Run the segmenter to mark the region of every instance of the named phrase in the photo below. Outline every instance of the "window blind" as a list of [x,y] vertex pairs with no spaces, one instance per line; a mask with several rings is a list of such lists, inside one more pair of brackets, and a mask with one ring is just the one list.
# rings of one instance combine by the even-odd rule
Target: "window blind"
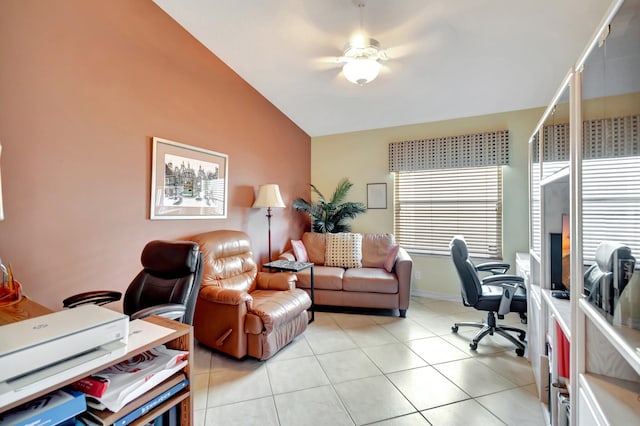
[[394,230],[396,238],[403,247],[412,252],[418,253],[450,255],[449,244],[454,235],[464,235],[471,257],[500,258],[502,237],[502,206],[501,202],[502,186],[502,175],[500,166],[481,167],[459,168],[396,172]]
[[582,176],[583,206],[583,256],[585,261],[590,262],[595,261],[595,251],[600,242],[606,240],[615,241],[629,246],[636,259],[640,259],[640,235],[637,231],[640,227],[640,156],[624,157],[583,160]]

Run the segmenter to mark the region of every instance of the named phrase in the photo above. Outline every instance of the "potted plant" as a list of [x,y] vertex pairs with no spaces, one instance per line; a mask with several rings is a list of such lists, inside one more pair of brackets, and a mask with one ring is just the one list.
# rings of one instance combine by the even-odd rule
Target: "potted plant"
[[343,178],[338,184],[330,200],[327,200],[325,196],[312,184],[310,185],[312,190],[319,198],[317,202],[310,202],[300,198],[295,199],[292,204],[293,208],[298,211],[308,214],[311,218],[313,232],[322,233],[330,233],[351,232],[351,226],[345,220],[355,218],[358,214],[366,212],[366,208],[364,204],[359,202],[343,202],[348,192],[353,185],[347,178]]

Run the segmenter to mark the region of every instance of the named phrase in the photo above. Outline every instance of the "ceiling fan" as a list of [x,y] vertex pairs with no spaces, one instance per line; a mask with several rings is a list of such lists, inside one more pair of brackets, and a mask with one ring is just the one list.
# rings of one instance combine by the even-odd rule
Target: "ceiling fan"
[[382,66],[380,61],[384,61],[388,60],[387,52],[382,49],[379,41],[365,35],[363,28],[363,10],[365,6],[364,0],[352,0],[353,4],[359,9],[360,15],[360,26],[359,30],[353,38],[345,45],[343,55],[336,59],[336,63],[343,64],[343,73],[346,79],[354,84],[363,85],[369,83],[375,79],[378,75]]

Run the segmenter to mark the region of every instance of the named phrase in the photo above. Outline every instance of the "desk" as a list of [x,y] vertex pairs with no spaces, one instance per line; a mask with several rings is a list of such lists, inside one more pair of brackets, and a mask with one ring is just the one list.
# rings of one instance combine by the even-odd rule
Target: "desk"
[[0,326],[27,319],[47,314],[54,312],[53,311],[25,297],[23,297],[19,302],[11,305],[0,307]]
[[314,263],[308,262],[303,262],[283,260],[274,260],[276,261],[269,262],[262,265],[264,268],[268,268],[271,270],[297,272],[310,268],[310,289],[311,305],[310,310],[311,314],[311,318],[308,323],[312,323],[315,319],[314,310]]
[[[191,326],[156,316],[152,316],[141,320],[172,330],[162,337],[140,338],[134,348],[128,344],[128,350],[122,355],[108,356],[104,359],[100,358],[86,365],[84,364],[70,371],[57,374],[55,383],[45,380],[33,383],[22,389],[0,393],[0,413],[67,385],[96,372],[130,358],[162,344],[169,348],[189,351],[189,362],[183,371],[187,378],[191,380],[191,369],[194,350]],[[193,411],[193,401],[191,393],[191,383],[188,386],[172,398],[166,401],[135,421],[135,425],[143,424],[153,419],[176,405],[180,405],[179,425],[190,425]],[[10,323],[52,313],[51,310],[27,298],[23,298],[20,302],[8,306],[0,307],[0,326]]]

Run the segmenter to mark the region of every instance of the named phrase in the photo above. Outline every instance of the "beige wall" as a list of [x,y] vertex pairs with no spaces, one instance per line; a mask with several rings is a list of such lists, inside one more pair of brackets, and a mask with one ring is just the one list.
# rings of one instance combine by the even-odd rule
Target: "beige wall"
[[[150,0],[66,0],[62,1],[4,0],[0,2],[0,142],[2,146],[2,178],[6,221],[0,222],[0,258],[11,263],[28,296],[54,309],[61,307],[61,299],[80,291],[99,289],[123,290],[140,269],[139,255],[145,243],[154,239],[173,239],[212,229],[239,229],[250,233],[257,260],[268,257],[265,209],[250,209],[259,183],[279,183],[285,203],[309,192],[310,168],[310,137],[185,31]],[[149,220],[151,153],[151,139],[153,135],[229,155],[228,220]],[[301,233],[305,223],[298,213],[289,208],[275,210],[272,222],[273,252],[277,252]],[[292,160],[282,166],[282,151]]]
[[[516,252],[528,250],[528,141],[544,109],[535,109],[407,126],[312,138],[311,182],[329,197],[340,178],[347,177],[355,184],[348,197],[349,201],[360,201],[366,204],[366,183],[387,182],[388,208],[384,210],[371,210],[352,221],[354,232],[393,232],[393,174],[388,172],[388,144],[397,141],[448,136],[505,129],[510,130],[510,165],[504,168],[503,181],[503,254],[506,261],[514,265]],[[443,296],[459,297],[458,279],[449,257],[412,254],[414,261],[413,293],[418,294],[433,294]]]

